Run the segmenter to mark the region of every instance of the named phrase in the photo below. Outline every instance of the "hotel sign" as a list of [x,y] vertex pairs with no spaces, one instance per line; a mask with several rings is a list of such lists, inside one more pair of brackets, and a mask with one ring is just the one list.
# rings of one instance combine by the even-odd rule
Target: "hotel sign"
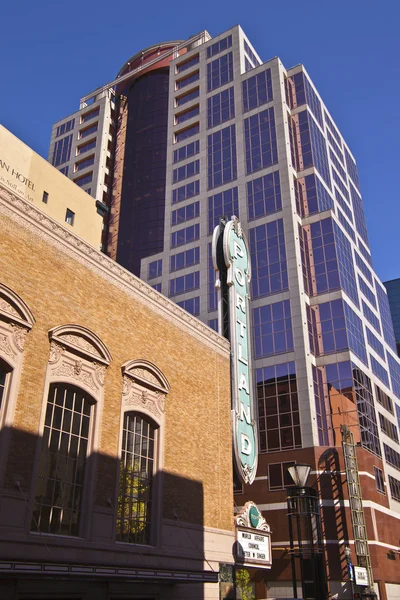
[[[214,267],[218,272],[216,286],[219,290],[219,315],[220,333],[223,333],[222,326],[228,314],[229,324],[229,337],[231,344],[233,442],[237,471],[244,483],[251,484],[254,480],[256,472],[258,451],[256,425],[254,416],[253,397],[253,388],[250,359],[250,334],[249,289],[251,275],[250,258],[247,242],[239,221],[235,216],[223,226],[217,226],[214,231],[213,240],[213,257]],[[228,305],[223,302],[227,291]],[[227,290],[222,289],[227,285]]]

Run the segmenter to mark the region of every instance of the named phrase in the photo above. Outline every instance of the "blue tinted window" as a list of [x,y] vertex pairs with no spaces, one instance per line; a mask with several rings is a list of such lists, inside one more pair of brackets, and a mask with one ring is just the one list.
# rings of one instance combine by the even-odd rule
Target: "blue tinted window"
[[91,140],[86,143],[81,145],[77,148],[77,152],[79,155],[92,149],[96,147],[96,138],[92,140]]
[[193,176],[198,174],[200,170],[200,160],[195,160],[173,170],[173,183],[176,183],[185,179]]
[[188,299],[178,302],[177,301],[177,305],[181,307],[194,316],[198,316],[200,313],[200,299],[199,297],[195,297],[193,298]]
[[352,226],[351,225],[343,214],[339,208],[338,210],[338,216],[340,224],[342,225],[345,230],[349,235],[353,241],[354,243],[356,240],[355,233]]
[[320,125],[323,129],[323,124],[321,103],[313,89],[311,84],[303,72],[300,72],[289,78],[286,83],[287,97],[290,108],[295,108],[302,105],[307,104]]
[[182,131],[176,132],[175,135],[175,142],[180,142],[199,133],[199,123],[197,123]]
[[371,255],[359,238],[358,241],[358,246],[359,250],[363,256],[370,266],[372,266],[372,259]]
[[176,81],[176,88],[177,90],[181,89],[194,82],[199,80],[199,71],[195,71],[197,72],[192,73],[186,77],[181,79],[178,81]]
[[378,282],[376,282],[376,289],[378,301],[379,309],[380,316],[382,325],[383,336],[387,344],[396,352],[396,345],[394,333],[393,323],[391,314],[390,309],[388,297],[386,293],[382,288]]
[[388,374],[385,368],[381,365],[379,361],[375,359],[371,354],[370,356],[371,368],[373,373],[387,386],[389,387],[389,379]]
[[[397,398],[400,398],[400,365],[398,357],[394,358],[388,351],[387,353],[387,360],[389,367],[390,376],[392,389]],[[397,405],[396,408],[397,410]],[[399,417],[399,412],[398,415]]]
[[339,189],[341,193],[347,201],[350,206],[350,196],[348,190],[345,186],[344,184],[335,170],[336,169],[332,169],[332,177],[335,183]]
[[200,225],[196,224],[186,228],[181,229],[172,233],[171,236],[171,248],[175,247],[189,243],[194,240],[198,240],[200,235]]
[[258,308],[253,310],[255,357],[260,358],[266,356],[270,356],[293,350],[293,341],[292,326],[289,300],[286,300]]
[[200,288],[200,272],[196,271],[170,280],[169,284],[169,294],[171,297],[177,295],[196,289]]
[[368,343],[377,353],[384,361],[385,359],[385,353],[384,348],[382,344],[378,339],[372,332],[368,327],[366,327],[367,337]]
[[330,158],[333,164],[345,183],[347,183],[347,180],[346,173],[336,156],[330,148],[329,151]]
[[207,91],[209,92],[232,81],[233,79],[233,56],[232,51],[220,57],[207,64]]
[[279,219],[257,227],[250,229],[250,247],[252,270],[252,279],[251,281],[253,298],[268,296],[282,291],[288,289],[288,278],[286,258],[283,219]]
[[52,162],[53,166],[57,166],[70,160],[72,141],[73,134],[71,134],[59,140],[55,143]]
[[261,64],[261,63],[257,58],[250,46],[245,39],[243,41],[244,49],[249,58],[252,62],[254,66],[257,66]]
[[248,219],[252,220],[274,213],[282,209],[282,202],[281,195],[279,171],[275,171],[269,174],[251,181],[247,182]]
[[220,218],[225,216],[229,219],[234,215],[239,217],[238,196],[238,188],[236,187],[216,194],[208,198],[208,232],[209,234],[213,233],[215,227],[219,224]]
[[160,259],[149,263],[148,270],[148,278],[151,279],[155,278],[162,275],[162,259]]
[[232,35],[230,35],[226,37],[215,43],[211,45],[207,48],[207,58],[210,58],[223,51],[232,46]]
[[294,361],[262,368],[256,369],[256,385],[258,401],[258,420],[261,452],[271,452],[301,447],[301,433],[299,421],[299,406],[297,392],[296,370]]
[[369,301],[376,310],[377,307],[375,295],[371,290],[369,287],[360,276],[358,276],[358,280],[360,289],[362,293]]
[[194,203],[190,204],[176,210],[172,211],[171,222],[172,226],[178,225],[186,221],[190,220],[199,216],[199,209],[200,205],[199,201]]
[[243,95],[243,100],[244,112],[248,111],[273,100],[272,82],[270,69],[266,69],[266,70],[243,81],[242,85]]
[[246,173],[248,174],[260,169],[268,167],[278,162],[278,158],[274,111],[272,107],[244,120],[245,145]]
[[208,136],[208,188],[210,189],[224,184],[237,178],[236,140],[235,125],[231,125]]
[[341,149],[342,145],[341,137],[333,122],[327,113],[324,110],[325,121],[336,141]]
[[176,98],[176,106],[179,107],[194,99],[199,97],[199,88],[195,88],[197,89],[192,90],[187,93],[180,96]]
[[170,272],[172,272],[200,263],[200,248],[196,247],[186,251],[175,254],[170,257]]
[[91,111],[81,115],[81,123],[84,123],[94,118],[99,115],[100,111],[100,107],[98,105],[98,107]]
[[353,215],[351,210],[348,204],[344,199],[340,192],[338,190],[336,186],[334,186],[334,188],[335,198],[338,203],[346,216],[350,221],[352,224],[353,222]]
[[346,148],[345,149],[344,147],[347,170],[350,177],[357,189],[360,190],[360,186],[359,182],[358,173],[357,167],[355,162],[349,153]]
[[75,164],[75,170],[76,172],[84,169],[94,164],[94,162],[95,156],[93,155]]
[[383,444],[386,462],[393,466],[395,468],[399,470],[400,470],[400,453],[395,450],[391,447],[384,443]]
[[249,72],[248,71],[253,69],[254,67],[254,66],[250,61],[246,55],[244,56],[245,68],[245,72]]
[[312,174],[298,180],[295,179],[295,184],[296,206],[298,214],[303,217],[312,214],[330,209],[334,210],[334,205],[333,200],[330,194],[316,175]]
[[162,289],[162,283],[160,282],[161,283],[157,283],[153,285],[152,284],[152,288],[156,290],[156,291],[161,293]]
[[356,265],[367,280],[373,287],[373,283],[372,274],[369,268],[358,254],[357,252],[354,252]]
[[329,170],[327,151],[325,138],[316,124],[313,118],[307,110],[297,114],[298,119],[302,156],[302,163],[297,170],[301,170],[314,165],[325,182],[331,189],[331,182]]
[[362,199],[361,198],[351,183],[350,184],[350,190],[354,213],[356,229],[360,236],[364,241],[368,245],[369,244],[367,231]]
[[208,326],[215,331],[218,332],[218,318],[215,318],[208,321]]
[[333,222],[333,227],[335,235],[337,258],[339,268],[340,282],[342,288],[353,301],[356,306],[359,307],[359,301],[354,268],[351,244],[337,224]]
[[199,194],[200,190],[200,184],[199,180],[197,180],[180,187],[173,190],[172,195],[173,196],[172,201],[173,204],[183,201],[187,199],[195,196]]
[[211,128],[231,119],[235,116],[234,101],[234,88],[232,87],[223,91],[208,98],[207,103],[208,108],[207,112],[208,128]]
[[93,178],[93,172],[91,172],[81,177],[74,180],[74,183],[80,187],[81,187],[91,182]]
[[176,71],[177,73],[181,73],[185,71],[199,63],[199,56],[198,54],[194,56],[193,56],[187,60],[178,64],[176,64]]
[[72,119],[68,121],[57,127],[56,136],[57,137],[66,133],[74,128],[75,123],[75,119]]
[[380,335],[381,333],[380,323],[378,318],[374,313],[367,305],[362,299],[362,307],[363,313],[366,318],[369,322]]
[[175,116],[175,124],[177,125],[182,123],[193,118],[199,114],[199,105],[197,105]]
[[197,140],[186,145],[174,151],[174,163],[175,163],[195,155],[199,153],[200,149],[200,142]]
[[341,161],[342,165],[344,165],[344,156],[334,138],[330,132],[328,128],[326,131],[328,140],[331,146],[335,152],[340,161]]
[[85,138],[86,137],[98,131],[98,123],[95,123],[95,124],[82,130],[80,130],[79,135],[79,139]]

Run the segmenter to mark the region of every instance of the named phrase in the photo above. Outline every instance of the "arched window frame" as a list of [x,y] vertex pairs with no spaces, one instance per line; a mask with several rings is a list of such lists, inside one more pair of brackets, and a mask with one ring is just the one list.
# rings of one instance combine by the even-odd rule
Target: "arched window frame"
[[[106,369],[112,359],[111,355],[106,346],[97,335],[85,327],[75,324],[67,324],[56,327],[49,331],[50,351],[46,370],[44,390],[39,428],[39,441],[36,452],[35,465],[32,481],[31,500],[31,512],[34,505],[34,498],[45,420],[47,406],[51,385],[55,383],[72,385],[87,393],[93,401],[94,405],[91,418],[87,459],[91,456],[90,466],[85,473],[84,490],[84,497],[81,507],[81,515],[88,515],[94,500],[94,479],[96,467],[96,457],[99,453],[100,439],[100,425],[102,417],[104,398],[104,382]],[[79,537],[89,537],[92,523],[90,519],[81,518]],[[32,529],[30,518],[26,525],[28,530]]]
[[35,323],[34,317],[28,306],[19,295],[0,282],[0,359],[6,366],[8,372],[0,409],[0,430],[2,434],[0,440],[0,488],[3,483],[9,438],[14,419],[15,410],[22,368],[25,342],[28,333]]
[[[160,527],[162,512],[162,475],[164,460],[164,444],[165,402],[170,386],[167,379],[157,366],[146,360],[133,360],[125,363],[122,367],[123,384],[121,410],[120,435],[118,450],[118,463],[120,464],[122,453],[123,426],[126,413],[135,413],[151,422],[156,427],[152,498],[152,522],[149,542],[149,546],[158,546],[160,538]],[[115,504],[118,508],[118,498],[120,474],[118,467]],[[124,543],[133,548],[133,543],[119,542],[116,543]],[[116,521],[116,517],[114,523],[116,537]]]

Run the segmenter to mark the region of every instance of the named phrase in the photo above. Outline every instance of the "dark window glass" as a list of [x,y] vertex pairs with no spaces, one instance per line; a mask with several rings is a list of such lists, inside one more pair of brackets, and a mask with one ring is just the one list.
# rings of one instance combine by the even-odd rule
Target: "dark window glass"
[[329,403],[329,399],[325,393],[326,387],[324,379],[325,373],[323,368],[312,366],[313,375],[314,395],[316,411],[317,426],[320,446],[328,446],[332,444],[330,432],[332,428],[331,417],[331,409]]
[[70,160],[72,141],[72,134],[71,134],[59,140],[55,143],[52,162],[53,166],[57,166]]
[[207,170],[208,176],[208,188],[210,189],[224,184],[237,178],[236,140],[235,125],[231,125],[208,136],[208,143],[207,152],[208,166]]
[[385,489],[384,479],[383,472],[382,470],[375,466],[374,467],[374,471],[376,486],[377,491],[383,494],[386,494]]
[[232,51],[220,57],[207,64],[207,91],[209,92],[232,81],[233,79],[233,56]]
[[172,203],[174,204],[195,196],[200,193],[200,184],[199,179],[190,183],[175,189],[174,189],[172,193],[173,197]]
[[177,143],[182,141],[199,133],[199,123],[195,123],[195,124],[181,131],[175,133],[175,142]]
[[172,233],[171,236],[171,246],[172,248],[189,243],[194,240],[198,240],[200,235],[200,225],[196,224],[186,228],[181,229]]
[[347,171],[351,179],[358,190],[360,190],[360,186],[359,181],[357,167],[355,162],[346,148],[344,148],[346,161]]
[[342,213],[340,209],[339,208],[337,212],[339,220],[339,221],[343,228],[347,233],[355,244],[356,238],[355,233],[352,226],[347,220],[343,213]]
[[271,295],[288,289],[288,279],[283,219],[279,219],[257,227],[250,229],[250,246],[252,270],[252,297],[255,298]]
[[200,144],[199,139],[186,145],[174,151],[174,163],[181,161],[197,154],[200,152]]
[[216,318],[208,321],[208,326],[215,331],[218,332],[218,318]]
[[329,129],[326,129],[327,137],[329,143],[335,152],[337,157],[338,157],[342,165],[344,165],[344,157],[342,151],[341,151],[339,146],[330,132]]
[[383,367],[379,361],[375,359],[371,354],[370,356],[370,360],[372,372],[388,387],[389,387],[389,378],[387,370]]
[[297,170],[302,170],[314,165],[330,190],[331,188],[331,181],[329,169],[326,142],[324,137],[309,111],[305,110],[297,114],[294,121],[298,128],[301,150],[300,161],[297,166]]
[[393,401],[392,400],[387,394],[376,385],[375,384],[375,388],[376,398],[379,403],[380,404],[393,415],[394,415]]
[[93,176],[93,172],[90,172],[85,175],[81,177],[77,178],[73,180],[75,184],[81,187],[91,182],[92,182]]
[[98,123],[93,124],[95,125],[91,125],[91,126],[79,131],[79,139],[85,138],[86,137],[98,131]]
[[90,120],[94,118],[99,115],[100,109],[99,105],[97,108],[81,115],[81,123],[85,123]]
[[395,450],[391,447],[384,443],[383,443],[385,458],[387,463],[388,463],[395,468],[399,470],[400,470],[400,453]]
[[185,71],[199,63],[199,54],[197,54],[188,59],[183,62],[176,64],[176,71],[177,73],[181,73]]
[[378,339],[372,332],[368,327],[366,327],[367,337],[368,343],[377,353],[385,362],[385,353],[384,348],[382,344]]
[[298,214],[303,217],[330,209],[334,211],[334,203],[330,194],[316,175],[312,174],[300,179],[294,179],[296,202],[296,206]]
[[296,464],[295,462],[283,462],[285,463],[268,464],[268,477],[269,489],[270,491],[281,490],[295,485],[288,472],[288,469]]
[[193,298],[187,299],[176,303],[179,306],[194,316],[198,316],[200,313],[200,299],[199,297],[195,297]]
[[187,93],[180,96],[176,98],[176,106],[179,107],[194,99],[199,97],[199,88],[195,88],[197,89],[192,90]]
[[348,204],[348,203],[344,198],[335,185],[334,188],[335,198],[344,213],[351,223],[353,223],[353,215],[351,209]]
[[175,116],[175,124],[177,125],[182,123],[192,118],[193,118],[199,114],[199,105],[197,105],[193,107],[181,113],[180,113]]
[[185,206],[173,211],[172,210],[171,221],[172,226],[178,225],[186,221],[199,217],[200,202],[196,202]]
[[176,183],[193,176],[199,174],[200,168],[200,160],[195,160],[173,170],[173,183]]
[[194,272],[190,273],[170,280],[169,284],[169,293],[170,297],[172,297],[195,289],[199,289],[200,285],[200,274],[199,270]]
[[388,475],[389,485],[392,498],[393,499],[399,502],[400,502],[400,481],[390,475]]
[[230,219],[234,215],[239,217],[238,196],[238,188],[235,187],[216,194],[208,198],[208,233],[212,234],[215,227],[219,224],[220,218],[226,216]]
[[152,491],[155,462],[156,429],[151,421],[135,413],[124,413],[123,434],[119,476],[118,500],[116,526],[116,540],[124,542],[138,544],[149,544],[152,519]]
[[[364,296],[371,304],[376,310],[377,307],[376,299],[375,295],[359,274],[358,279],[360,290]],[[377,288],[378,290],[378,285]]]
[[381,413],[377,413],[379,414],[379,419],[382,432],[384,433],[394,441],[398,443],[399,442],[399,438],[397,428],[395,424],[393,423],[383,415]]
[[176,81],[176,88],[177,90],[181,89],[194,82],[199,80],[199,71],[195,71],[195,72],[183,78],[178,81]]
[[223,51],[232,46],[232,35],[230,35],[210,45],[207,49],[207,58],[210,58]]
[[243,100],[244,112],[255,108],[273,100],[272,80],[271,75],[271,69],[266,69],[266,70],[243,81],[242,85],[243,95]]
[[286,84],[287,97],[290,108],[295,108],[302,105],[307,104],[320,125],[323,129],[323,124],[321,103],[312,86],[308,78],[303,72],[300,72],[287,79]]
[[293,341],[292,326],[289,300],[285,300],[268,305],[253,309],[254,345],[255,343],[255,358],[261,358],[265,356],[270,356],[294,350],[293,349]]
[[175,254],[170,257],[170,272],[172,272],[189,267],[200,263],[200,248],[196,247],[186,251]]
[[353,207],[356,229],[360,236],[367,245],[369,245],[368,236],[362,200],[358,193],[350,182],[350,190]]
[[271,173],[248,182],[247,187],[248,216],[250,221],[282,210],[282,204],[279,171],[275,171]]
[[57,127],[56,136],[57,137],[66,133],[74,128],[75,123],[75,119],[73,119],[68,121]]
[[78,146],[77,150],[77,154],[79,155],[96,147],[96,139],[93,139],[86,143],[79,146]]
[[158,277],[162,275],[162,259],[160,259],[149,263],[148,270],[148,278],[151,279]]
[[381,334],[381,330],[380,323],[378,318],[365,302],[364,303],[364,300],[361,301],[363,313],[365,317],[368,321],[374,328],[377,332],[377,333]]
[[324,110],[325,121],[327,125],[335,139],[340,148],[342,148],[342,144],[341,137],[333,122],[327,113]]
[[301,434],[299,420],[299,410],[295,362],[290,362],[272,366],[256,369],[256,384],[258,404],[260,447],[260,452],[272,452],[297,448],[301,448]]
[[216,287],[215,289],[216,273],[214,266],[212,256],[212,245],[210,242],[208,245],[208,309],[210,312],[216,310],[218,306],[218,293]]
[[72,226],[74,225],[75,213],[71,210],[67,208],[66,211],[65,222]]
[[278,162],[278,158],[275,123],[274,108],[272,107],[243,120],[244,122],[245,146],[246,172],[248,174],[263,168],[269,167]]
[[31,529],[39,532],[75,536],[79,535],[86,466],[89,442],[90,422],[93,410],[93,400],[83,391],[73,386],[57,383],[50,386],[48,398],[35,493]]
[[95,155],[93,155],[79,162],[75,163],[75,171],[79,171],[84,169],[94,164]]
[[371,271],[362,259],[358,254],[357,252],[354,252],[356,265],[367,280],[373,287],[373,280]]
[[396,352],[396,344],[393,325],[392,316],[390,310],[389,302],[387,294],[378,281],[376,281],[376,289],[378,301],[380,317],[381,319],[383,336],[387,344]]
[[235,116],[234,101],[234,88],[232,87],[223,91],[208,98],[207,103],[207,116],[208,128],[214,127],[231,119]]
[[330,148],[329,149],[329,154],[331,161],[335,167],[341,177],[346,184],[347,184],[347,180],[346,173],[344,169],[339,161],[336,156]]
[[46,204],[48,203],[48,198],[49,196],[48,192],[44,191],[43,194],[42,198],[42,202]]
[[5,395],[6,382],[7,376],[9,370],[10,369],[6,368],[5,364],[0,361],[0,416],[3,407],[3,403]]

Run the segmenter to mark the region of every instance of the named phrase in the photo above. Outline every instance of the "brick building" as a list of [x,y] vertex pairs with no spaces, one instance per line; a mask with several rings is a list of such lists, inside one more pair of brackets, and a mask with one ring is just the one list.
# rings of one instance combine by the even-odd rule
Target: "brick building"
[[173,598],[217,598],[219,563],[232,563],[233,527],[229,355],[229,342],[38,209],[33,203],[0,187],[0,433],[0,598],[109,598],[154,597]]

